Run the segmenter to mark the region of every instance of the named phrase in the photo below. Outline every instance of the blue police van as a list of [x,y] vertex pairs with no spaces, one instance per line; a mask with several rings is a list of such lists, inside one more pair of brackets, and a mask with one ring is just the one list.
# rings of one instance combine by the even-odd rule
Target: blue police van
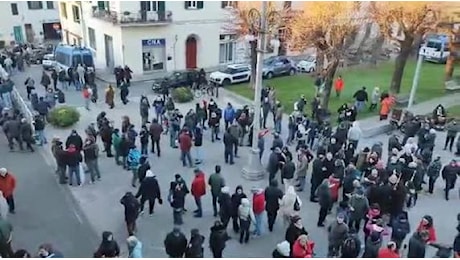
[[95,69],[93,55],[90,49],[82,47],[77,46],[67,45],[59,44],[61,45],[56,46],[54,53],[56,65],[58,67],[66,70],[70,67],[75,68],[80,64],[87,67],[89,71]]

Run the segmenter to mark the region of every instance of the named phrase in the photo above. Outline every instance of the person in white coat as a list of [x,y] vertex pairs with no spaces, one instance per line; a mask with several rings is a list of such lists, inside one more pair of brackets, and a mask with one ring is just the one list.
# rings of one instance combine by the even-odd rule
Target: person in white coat
[[282,198],[280,202],[280,212],[282,216],[284,221],[283,221],[286,227],[291,223],[291,218],[294,216],[299,216],[301,207],[302,206],[302,202],[298,195],[296,194],[295,189],[293,186],[289,186],[285,194]]
[[0,191],[0,217],[5,220],[7,220],[8,217],[9,207],[7,202],[3,195],[3,193],[4,192]]

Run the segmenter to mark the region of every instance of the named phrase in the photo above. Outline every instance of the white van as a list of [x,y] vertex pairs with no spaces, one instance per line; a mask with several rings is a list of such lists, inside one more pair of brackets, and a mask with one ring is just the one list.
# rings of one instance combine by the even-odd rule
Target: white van
[[47,54],[45,55],[44,56],[42,62],[43,69],[47,70],[51,69],[55,67],[55,59],[54,54]]

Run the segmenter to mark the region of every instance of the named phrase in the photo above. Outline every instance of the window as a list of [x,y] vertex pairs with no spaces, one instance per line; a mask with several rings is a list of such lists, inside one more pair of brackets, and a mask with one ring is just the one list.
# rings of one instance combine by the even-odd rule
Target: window
[[93,61],[93,57],[91,55],[87,54],[83,54],[82,56],[83,64],[88,67],[94,67]]
[[66,20],[67,18],[67,13],[66,4],[65,2],[61,2],[60,5],[60,9],[61,17],[65,18]]
[[54,2],[52,1],[46,1],[47,10],[48,9],[54,9]]
[[80,23],[80,11],[78,7],[79,6],[72,5],[72,13],[74,22],[79,23]]
[[224,8],[231,7],[236,8],[238,6],[238,2],[236,1],[221,1],[221,7]]
[[18,8],[17,3],[11,3],[11,9],[12,15],[18,15]]
[[92,28],[88,27],[88,31],[89,45],[92,49],[96,50],[96,39],[95,30]]
[[185,9],[203,9],[204,4],[203,1],[185,1]]
[[220,35],[219,54],[219,62],[220,64],[224,64],[233,63],[235,58],[234,56],[236,47],[236,39],[235,35]]
[[36,10],[43,9],[42,1],[27,1],[28,7],[31,10]]
[[284,1],[283,7],[285,8],[283,9],[290,9],[292,6],[292,1]]

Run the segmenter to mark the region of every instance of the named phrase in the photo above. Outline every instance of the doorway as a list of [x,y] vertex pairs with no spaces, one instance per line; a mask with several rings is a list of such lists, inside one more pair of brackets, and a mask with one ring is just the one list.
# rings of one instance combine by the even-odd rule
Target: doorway
[[107,35],[104,34],[105,50],[106,67],[110,68],[110,69],[114,68],[114,58],[113,43],[113,39],[111,36]]
[[197,40],[195,36],[189,36],[186,41],[186,68],[189,69],[193,69],[197,68]]
[[16,43],[23,43],[24,41],[22,27],[20,26],[14,26],[13,28],[14,34],[14,38]]
[[34,33],[32,28],[32,24],[25,24],[24,27],[25,25],[26,40],[27,42],[32,43],[34,42]]

